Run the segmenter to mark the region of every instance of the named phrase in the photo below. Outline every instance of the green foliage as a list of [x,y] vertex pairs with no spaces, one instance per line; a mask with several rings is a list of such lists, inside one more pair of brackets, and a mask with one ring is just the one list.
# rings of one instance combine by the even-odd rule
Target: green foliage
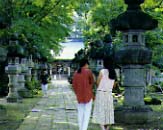
[[145,97],[144,100],[145,104],[148,105],[161,105],[161,100],[157,99],[158,98],[154,98],[147,96],[149,97]]
[[[86,54],[85,50],[81,49],[75,54],[75,58],[71,61],[77,65],[80,61],[82,59],[85,57],[87,57]],[[77,67],[76,66],[76,68],[77,68]]]
[[96,41],[89,44],[91,44],[90,50],[89,48],[88,53],[89,58],[96,59],[103,59],[105,57],[113,55],[114,51],[113,53],[113,47],[112,49],[111,43],[104,43],[100,41]]
[[32,96],[39,94],[40,94],[41,84],[38,80],[34,80],[33,77],[31,81],[26,81],[25,86],[30,92]]
[[73,22],[72,18],[73,12],[73,6],[75,6],[71,0],[70,1],[58,0],[41,0],[43,1],[37,0],[33,1],[29,0],[23,1],[24,0],[16,1],[12,1],[12,4],[6,3],[2,0],[0,0],[2,8],[1,7],[2,13],[6,11],[5,6],[12,10],[12,24],[9,28],[4,30],[0,30],[0,34],[6,37],[10,37],[12,35],[17,35],[20,44],[28,51],[28,55],[33,55],[33,57],[38,57],[37,53],[38,54],[39,52],[40,56],[49,59],[53,58],[49,50],[53,50],[55,54],[59,53],[61,49],[59,42],[69,35],[70,29],[69,29]]
[[100,0],[96,0],[94,3],[94,5],[90,9],[88,13],[89,18],[88,16],[86,23],[87,23],[87,28],[88,29],[84,30],[84,35],[90,40],[102,40],[102,39],[106,34],[110,33],[110,26],[108,26],[111,19],[115,18],[120,12],[124,11],[125,5],[124,7],[123,1],[119,0],[113,1]]
[[5,109],[5,106],[1,105],[0,106],[0,110]]
[[[157,83],[156,83],[152,85],[147,86],[147,91],[148,93],[161,92],[161,89],[163,89],[163,83],[161,82]],[[157,75],[157,77],[158,77],[158,76]],[[161,88],[160,89],[160,87],[161,87]]]
[[163,38],[162,34],[163,24],[163,17],[162,13],[163,9],[162,10],[163,1],[161,0],[146,0],[142,6],[143,10],[147,13],[151,15],[153,18],[157,19],[159,24],[157,29],[154,30],[146,33],[146,41],[147,45],[151,50],[152,48],[153,53],[153,57],[152,60],[153,64],[159,68],[162,68],[163,66],[163,53],[161,52],[163,52],[162,48],[163,50],[162,44],[163,46]]
[[[51,53],[52,49],[55,55],[60,52],[62,47],[59,43],[67,37],[71,31],[70,28],[74,21],[72,17],[78,1],[74,2],[73,0],[66,0],[68,1],[62,0],[0,0],[0,43],[7,47],[10,53],[8,56],[19,56],[28,57],[32,55],[34,59],[37,59],[47,61],[52,61],[54,58]],[[13,39],[18,41],[18,45],[13,46],[9,46],[9,40]],[[4,94],[4,86],[8,86],[5,84],[0,85],[0,91],[2,90]],[[5,73],[3,72],[2,76]],[[1,77],[0,80],[1,82]]]

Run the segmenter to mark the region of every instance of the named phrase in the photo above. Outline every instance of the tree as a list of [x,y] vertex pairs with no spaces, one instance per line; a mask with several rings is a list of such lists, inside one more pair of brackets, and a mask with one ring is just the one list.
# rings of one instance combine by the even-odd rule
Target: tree
[[[72,16],[74,11],[73,7],[74,5],[72,0],[67,1],[63,0],[41,0],[43,1],[37,0],[34,1],[30,0],[21,0],[17,1],[12,1],[12,7],[8,4],[7,6],[11,8],[12,8],[12,23],[10,28],[5,30],[0,30],[1,32],[0,31],[1,36],[11,37],[13,34],[18,36],[18,39],[21,46],[28,50],[28,55],[35,55],[36,51],[42,55],[43,56],[48,58],[52,58],[50,52],[51,48],[57,55],[61,49],[59,42],[69,35],[70,31],[69,27],[70,27],[73,22]],[[3,3],[2,5],[7,4],[2,0],[0,0],[1,3]],[[8,36],[5,35],[7,34]]]
[[[112,33],[109,26],[110,20],[116,17],[120,14],[125,11],[127,6],[125,5],[123,1],[119,0],[113,1],[115,0],[95,0],[93,3],[92,0],[89,4],[91,3],[91,5],[86,13],[87,14],[86,24],[87,26],[83,32],[84,35],[86,39],[85,41],[87,46],[88,46],[88,44],[97,40],[103,40],[104,36],[107,34]],[[162,56],[163,51],[161,51],[162,46],[161,48],[158,47],[163,45],[163,39],[162,35],[163,31],[163,14],[162,16],[163,8],[163,0],[146,0],[141,6],[143,10],[144,11],[152,16],[159,21],[159,26],[157,29],[153,30],[151,30],[145,33],[146,37],[146,43],[147,47],[153,50],[153,56],[152,60],[155,66],[156,65],[158,64],[156,63],[163,64],[163,62],[161,63],[162,60],[158,60],[161,59],[163,59]],[[115,47],[116,48],[120,48],[121,44],[118,44],[122,41],[119,39],[122,39],[121,34],[122,33],[117,32],[113,39],[113,44]],[[159,50],[160,53],[156,52]]]
[[147,0],[149,1],[145,1],[143,5],[142,3],[142,7],[144,11],[152,16],[156,19],[157,19],[159,24],[158,23],[158,28],[154,30],[146,32],[146,43],[147,47],[151,49],[153,52],[153,56],[152,61],[153,65],[159,67],[157,68],[162,68],[163,66],[163,49],[162,51],[163,47],[163,35],[162,37],[163,30],[162,32],[163,26],[163,13],[162,15],[163,9],[163,0]]
[[[9,55],[11,56],[17,55],[27,57],[31,55],[35,58],[41,60],[48,61],[54,58],[51,54],[51,50],[53,50],[55,54],[59,53],[62,47],[59,43],[66,37],[71,33],[69,28],[73,22],[72,17],[75,5],[73,0],[66,0],[68,1],[62,0],[0,0],[0,44],[7,47],[9,51],[13,53]],[[6,64],[0,67],[0,81],[6,81],[1,78],[5,75],[4,68]],[[10,46],[8,42],[12,40],[17,41],[18,44]],[[3,86],[7,87],[7,83]]]
[[123,1],[119,0],[113,1],[115,0],[96,0],[93,7],[91,9],[88,14],[90,14],[87,16],[89,16],[87,20],[88,26],[88,28],[84,33],[88,39],[93,40],[103,40],[103,38],[105,35],[110,33],[110,28],[109,24],[110,20],[116,17],[120,12],[124,11],[125,7],[123,3]]

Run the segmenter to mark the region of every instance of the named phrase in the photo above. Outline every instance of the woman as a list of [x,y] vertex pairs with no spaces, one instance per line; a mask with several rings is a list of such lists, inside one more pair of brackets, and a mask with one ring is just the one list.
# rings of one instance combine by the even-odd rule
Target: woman
[[92,88],[94,81],[92,72],[88,68],[88,64],[89,66],[88,60],[84,59],[80,61],[80,68],[74,74],[72,84],[73,88],[77,98],[78,104],[78,116],[79,130],[87,130],[90,117],[92,106],[93,93]]
[[109,124],[114,124],[114,117],[113,100],[112,91],[116,77],[116,75],[115,71],[113,67],[113,61],[111,59],[107,58],[106,57],[103,61],[103,63],[104,69],[100,70],[99,77],[98,75],[97,81],[97,85],[98,87],[96,93],[96,98],[94,103],[93,118],[93,123],[100,124],[101,129],[104,130],[109,130]]

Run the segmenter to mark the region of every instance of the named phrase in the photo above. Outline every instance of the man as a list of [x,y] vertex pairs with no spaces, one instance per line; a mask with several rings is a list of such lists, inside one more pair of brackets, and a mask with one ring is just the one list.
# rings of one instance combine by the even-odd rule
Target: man
[[93,95],[93,91],[92,89],[94,81],[93,75],[91,71],[91,70],[88,69],[88,64],[89,66],[88,60],[84,59],[80,61],[80,68],[74,74],[72,84],[73,88],[77,98],[78,104],[78,116],[79,130],[87,130],[90,117],[92,106],[92,101],[94,96]]

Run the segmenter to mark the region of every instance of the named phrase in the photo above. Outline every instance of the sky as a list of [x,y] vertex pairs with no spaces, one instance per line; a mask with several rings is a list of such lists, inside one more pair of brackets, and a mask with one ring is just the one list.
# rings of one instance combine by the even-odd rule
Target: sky
[[84,48],[84,43],[81,41],[67,41],[69,42],[61,43],[62,47],[63,45],[63,50],[61,51],[60,56],[57,56],[56,59],[73,59],[76,52],[77,52],[82,48]]

